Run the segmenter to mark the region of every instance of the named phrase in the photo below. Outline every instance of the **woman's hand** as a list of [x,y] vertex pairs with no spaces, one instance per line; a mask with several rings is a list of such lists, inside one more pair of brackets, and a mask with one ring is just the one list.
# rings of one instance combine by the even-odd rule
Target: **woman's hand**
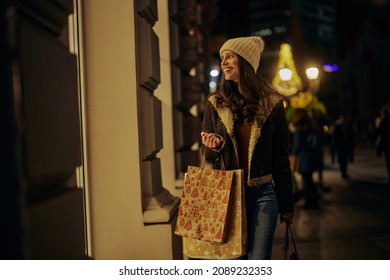
[[207,147],[211,149],[216,149],[220,146],[222,142],[220,138],[218,137],[213,133],[201,132],[202,143]]
[[293,219],[294,215],[294,213],[290,212],[288,213],[281,213],[280,216],[280,223],[286,222],[284,223],[292,224]]

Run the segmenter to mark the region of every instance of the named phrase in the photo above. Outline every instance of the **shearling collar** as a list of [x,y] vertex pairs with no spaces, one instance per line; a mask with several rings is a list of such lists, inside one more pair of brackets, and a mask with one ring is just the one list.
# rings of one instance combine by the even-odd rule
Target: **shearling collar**
[[[259,117],[252,123],[248,151],[248,180],[249,182],[252,157],[257,143],[261,135],[261,130],[265,122],[278,102],[282,101],[282,97],[276,94],[272,94],[267,98],[260,101],[260,105],[263,109]],[[209,102],[213,105],[226,129],[226,130],[230,137],[234,147],[235,152],[235,156],[238,163],[238,152],[237,141],[234,134],[234,123],[233,114],[230,108],[226,107],[217,107],[217,100],[215,94],[209,97]]]

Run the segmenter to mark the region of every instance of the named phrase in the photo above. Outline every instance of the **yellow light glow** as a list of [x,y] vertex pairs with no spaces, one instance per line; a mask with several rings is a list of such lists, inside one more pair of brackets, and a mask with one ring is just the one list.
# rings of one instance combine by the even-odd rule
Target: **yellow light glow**
[[[279,57],[278,64],[278,69],[276,74],[272,81],[273,86],[274,85],[275,89],[279,91],[282,95],[288,96],[292,95],[298,92],[302,87],[302,81],[296,69],[295,63],[292,56],[291,48],[289,44],[283,43],[280,47]],[[291,74],[288,74],[287,74],[289,70]],[[292,76],[288,79],[289,75]]]
[[299,96],[293,96],[295,97],[291,98],[290,103],[291,107],[296,108],[304,108],[306,107],[312,102],[313,98],[311,93],[307,92],[302,92],[297,95]]
[[324,125],[323,128],[322,128],[324,133],[328,133],[329,131],[329,127],[326,125]]
[[318,78],[319,72],[318,68],[316,67],[310,67],[306,69],[306,74],[308,78],[308,79],[313,80]]
[[279,74],[283,82],[284,81],[288,81],[292,79],[292,76],[293,74],[291,70],[286,68],[284,68],[279,70]]

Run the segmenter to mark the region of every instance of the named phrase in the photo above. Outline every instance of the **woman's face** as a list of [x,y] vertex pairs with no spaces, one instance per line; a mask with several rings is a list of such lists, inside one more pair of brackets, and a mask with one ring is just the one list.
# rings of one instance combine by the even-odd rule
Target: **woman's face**
[[232,51],[228,50],[224,50],[221,54],[221,68],[224,75],[225,80],[231,80],[235,82],[237,85],[239,82],[239,68],[238,55]]

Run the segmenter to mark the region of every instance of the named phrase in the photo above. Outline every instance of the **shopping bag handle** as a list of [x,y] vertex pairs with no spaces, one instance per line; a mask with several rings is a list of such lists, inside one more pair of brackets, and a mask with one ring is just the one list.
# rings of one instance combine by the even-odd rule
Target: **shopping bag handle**
[[[200,151],[201,149],[201,170],[205,169],[206,163],[206,157],[205,150],[206,146],[204,145],[202,145]],[[225,170],[225,166],[224,162],[223,157],[220,153],[218,158],[221,162],[221,170]]]
[[294,238],[290,224],[287,224],[287,226],[289,230],[291,238],[293,244],[294,252],[296,256],[297,259],[299,259],[298,251],[296,246]]
[[[293,235],[290,224],[287,221],[286,223],[286,227],[284,243],[283,250],[284,248],[284,258],[287,259],[292,258],[290,257],[294,254],[295,259],[299,259],[299,255],[298,252]],[[294,250],[292,255],[290,255],[290,245],[289,247],[290,236],[293,246],[293,250]]]

